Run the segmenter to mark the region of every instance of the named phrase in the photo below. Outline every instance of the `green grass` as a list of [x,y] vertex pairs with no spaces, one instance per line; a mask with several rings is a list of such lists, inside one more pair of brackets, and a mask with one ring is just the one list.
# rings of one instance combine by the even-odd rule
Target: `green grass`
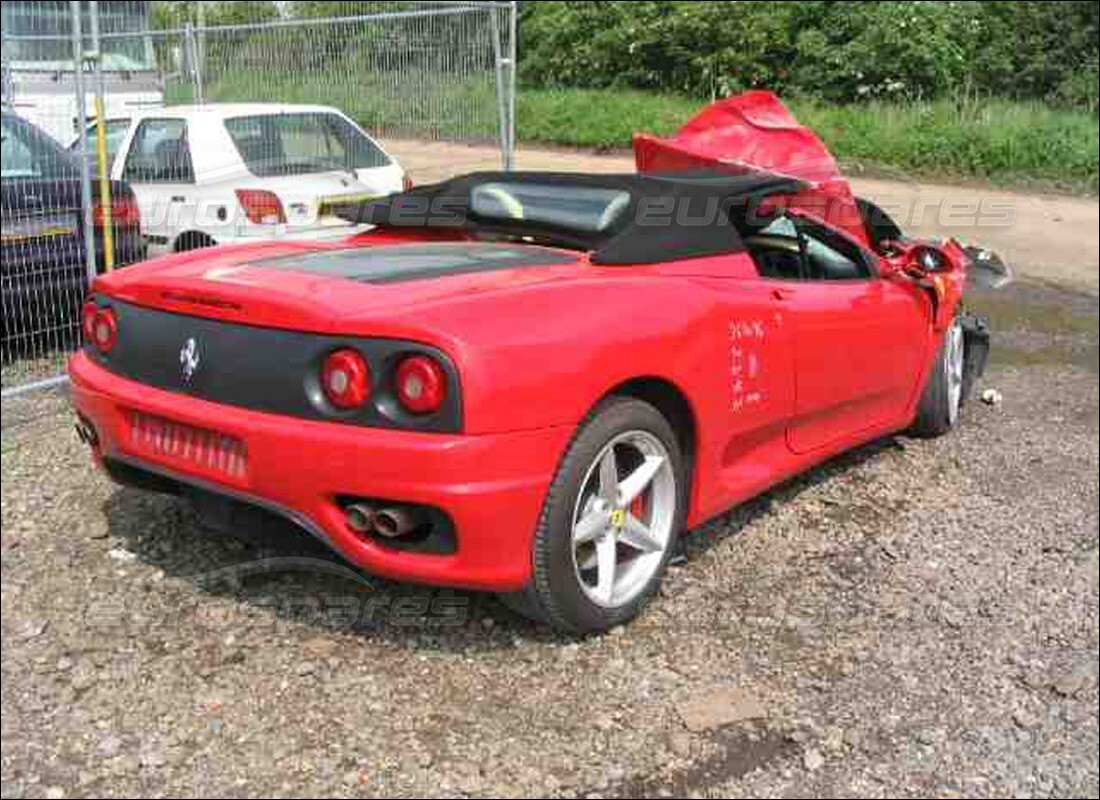
[[701,107],[703,101],[676,95],[649,94],[635,91],[592,90],[579,89],[549,90],[520,88],[517,93],[516,108],[517,122],[516,135],[518,141],[608,149],[630,148],[632,133],[641,131],[658,134],[671,134]]
[[[1096,115],[1049,109],[1040,104],[987,101],[838,105],[795,99],[788,104],[804,124],[815,130],[850,173],[891,174],[923,179],[981,180],[1001,185],[1097,194],[1100,132]],[[262,100],[292,103],[319,103],[336,106],[379,136],[413,136],[421,138],[495,141],[499,135],[494,81],[486,77],[464,80],[425,71],[367,72],[338,80],[328,71],[303,71],[274,68],[260,75],[254,70],[234,69],[207,75],[207,100]],[[622,90],[544,89],[521,88],[517,95],[517,140],[522,144],[547,144],[602,149],[629,148],[633,132],[672,133],[707,101],[689,97]],[[172,84],[165,92],[169,102],[190,102],[190,87]]]
[[[1097,193],[1100,126],[1096,115],[1051,109],[1040,104],[990,100],[961,102],[941,101],[904,104],[872,103],[846,106],[794,100],[788,104],[803,123],[815,130],[834,154],[847,166],[875,172],[899,173],[918,178],[976,179],[1009,186],[1031,186],[1092,194]],[[609,149],[628,148],[634,131],[669,134],[707,101],[679,96],[616,90],[560,90],[522,89],[517,95],[517,137],[519,141]]]

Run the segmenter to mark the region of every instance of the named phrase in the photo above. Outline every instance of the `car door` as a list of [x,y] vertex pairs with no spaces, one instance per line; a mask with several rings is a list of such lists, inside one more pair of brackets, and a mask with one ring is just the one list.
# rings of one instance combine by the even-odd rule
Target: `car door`
[[187,132],[187,121],[176,118],[147,118],[140,122],[130,139],[120,177],[131,186],[139,207],[142,230],[153,248],[169,248],[179,232],[189,228],[195,213],[195,178]]
[[795,453],[806,453],[830,445],[865,430],[899,421],[914,389],[924,351],[929,320],[926,300],[907,285],[877,276],[877,257],[844,235],[804,218],[792,218],[796,232],[799,272],[762,276],[771,284],[772,294],[792,322],[794,343],[795,407],[787,428],[787,444]]
[[704,515],[715,513],[756,493],[774,481],[777,471],[790,460],[784,432],[794,405],[793,343],[792,328],[783,308],[774,301],[769,283],[758,279],[752,260],[739,243],[731,253],[666,263],[657,268],[662,275],[684,276],[707,292],[708,304],[697,329],[686,331],[684,345],[673,358],[679,379],[690,390],[701,425],[695,466],[700,476],[697,502]]

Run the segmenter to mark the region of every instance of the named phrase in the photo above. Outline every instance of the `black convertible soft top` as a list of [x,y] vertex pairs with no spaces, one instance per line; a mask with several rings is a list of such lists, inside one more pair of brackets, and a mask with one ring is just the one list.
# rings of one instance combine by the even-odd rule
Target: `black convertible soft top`
[[[479,239],[518,239],[591,251],[592,262],[609,265],[650,263],[743,251],[744,246],[735,223],[753,203],[767,196],[795,193],[808,185],[796,179],[765,172],[749,172],[739,175],[699,172],[667,174],[594,174],[522,171],[518,172],[479,172],[424,186],[374,202],[337,209],[338,215],[353,222],[373,224],[383,229],[460,229]],[[487,185],[511,187],[518,191],[551,187],[577,190],[576,195],[592,194],[592,190],[608,190],[622,200],[622,208],[615,209],[614,222],[600,227],[571,224],[557,220],[523,218],[522,211],[513,216],[485,213],[472,198]]]

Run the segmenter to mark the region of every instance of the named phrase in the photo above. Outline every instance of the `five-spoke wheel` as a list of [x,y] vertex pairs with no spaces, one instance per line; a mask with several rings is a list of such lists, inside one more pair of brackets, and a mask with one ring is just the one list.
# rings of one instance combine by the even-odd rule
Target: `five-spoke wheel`
[[962,399],[963,387],[964,359],[964,334],[960,323],[957,319],[947,331],[944,344],[945,375],[947,384],[947,412],[950,425],[954,426],[957,421]]
[[604,630],[633,618],[656,591],[676,539],[685,524],[686,484],[680,442],[668,421],[652,404],[630,397],[611,397],[598,405],[582,425],[562,460],[549,490],[532,547],[533,580],[522,593],[504,598],[511,607],[565,629],[583,633]]
[[940,436],[952,429],[957,424],[962,406],[966,399],[966,348],[964,331],[961,319],[956,317],[945,333],[930,370],[910,432],[916,435],[926,437]]
[[643,429],[621,433],[606,444],[589,467],[574,509],[572,531],[573,561],[580,586],[594,603],[609,607],[621,606],[644,588],[659,568],[672,531],[677,500],[676,485],[667,450],[657,437]]

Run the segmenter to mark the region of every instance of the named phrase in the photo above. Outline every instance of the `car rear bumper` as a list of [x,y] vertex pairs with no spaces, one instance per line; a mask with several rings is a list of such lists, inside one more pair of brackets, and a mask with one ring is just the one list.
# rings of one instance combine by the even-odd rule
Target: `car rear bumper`
[[[96,460],[118,462],[281,513],[318,537],[351,562],[371,572],[395,579],[496,591],[513,591],[523,586],[530,574],[530,543],[552,474],[572,432],[568,426],[501,434],[475,436],[386,430],[294,418],[219,404],[153,388],[112,374],[81,351],[70,358],[72,404],[86,425],[94,427]],[[351,530],[339,501],[350,496],[429,506],[443,511],[452,522],[456,548],[450,553],[409,552]],[[228,471],[143,446],[133,429],[135,412],[197,428],[212,429],[243,444],[247,467]]]

